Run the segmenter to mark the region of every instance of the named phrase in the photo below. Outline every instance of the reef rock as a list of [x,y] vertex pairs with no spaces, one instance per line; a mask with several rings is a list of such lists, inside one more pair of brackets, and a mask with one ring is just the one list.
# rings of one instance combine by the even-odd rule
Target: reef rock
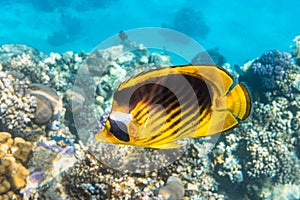
[[178,177],[170,176],[167,181],[165,186],[161,187],[159,190],[159,195],[161,195],[162,196],[164,200],[173,200],[182,199],[184,195],[184,186],[181,181]]

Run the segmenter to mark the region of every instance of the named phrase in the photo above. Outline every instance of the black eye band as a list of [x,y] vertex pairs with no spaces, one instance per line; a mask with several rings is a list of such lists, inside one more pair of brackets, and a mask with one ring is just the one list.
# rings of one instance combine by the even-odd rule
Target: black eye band
[[109,120],[111,127],[110,132],[118,139],[121,141],[125,142],[129,142],[130,139],[126,125],[122,122],[120,121],[114,120],[110,118],[107,119]]

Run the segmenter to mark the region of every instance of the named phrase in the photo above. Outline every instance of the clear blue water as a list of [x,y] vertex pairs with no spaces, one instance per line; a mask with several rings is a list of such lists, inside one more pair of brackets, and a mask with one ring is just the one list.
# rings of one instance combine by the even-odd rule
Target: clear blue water
[[150,0],[146,1],[130,0],[92,0],[88,1],[80,0],[46,0],[42,1],[36,0],[2,0],[0,10],[1,15],[0,24],[0,44],[15,43],[27,44],[45,53],[54,52],[77,51],[84,51],[88,52],[95,48],[100,42],[122,30],[146,27],[167,27],[183,32],[196,40],[206,49],[218,47],[220,52],[226,57],[227,62],[241,65],[250,59],[258,57],[266,50],[277,49],[284,51],[291,51],[290,46],[294,37],[300,33],[299,7],[300,3],[296,0],[289,1],[269,0],[264,1],[258,0],[248,1],[242,0],[238,1],[218,0],[205,1],[201,0],[180,0],[168,1]]

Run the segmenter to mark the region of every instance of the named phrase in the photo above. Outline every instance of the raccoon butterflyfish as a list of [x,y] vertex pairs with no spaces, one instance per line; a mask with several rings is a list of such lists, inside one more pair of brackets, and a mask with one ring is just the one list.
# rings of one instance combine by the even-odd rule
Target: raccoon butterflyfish
[[185,138],[198,138],[213,135],[227,131],[238,125],[238,120],[244,120],[249,116],[251,109],[251,100],[249,92],[245,85],[240,83],[233,86],[233,77],[223,68],[213,65],[186,65],[182,66],[163,67],[139,74],[120,84],[114,95],[112,110],[107,120],[103,129],[95,137],[96,141],[106,142],[116,144],[122,144],[162,149],[179,147],[178,140]]

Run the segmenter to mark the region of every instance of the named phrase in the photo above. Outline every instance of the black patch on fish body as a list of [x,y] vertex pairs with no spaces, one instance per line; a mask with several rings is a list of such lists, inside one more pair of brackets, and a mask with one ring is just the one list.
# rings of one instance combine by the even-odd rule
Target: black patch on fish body
[[[157,104],[161,105],[165,110],[166,114],[168,114],[177,108],[181,108],[178,111],[173,113],[166,121],[161,124],[156,124],[156,126],[150,127],[154,130],[158,130],[164,123],[168,124],[167,128],[172,130],[172,135],[167,134],[163,136],[159,133],[149,137],[147,142],[157,139],[162,140],[171,136],[177,134],[178,128],[175,128],[177,124],[182,123],[182,128],[191,127],[188,125],[194,121],[198,121],[197,125],[202,119],[200,116],[203,112],[208,113],[210,112],[210,108],[212,104],[209,89],[206,83],[203,79],[187,75],[178,75],[184,77],[187,83],[182,83],[177,80],[177,75],[171,75],[162,78],[166,81],[162,83],[168,82],[169,85],[173,85],[176,90],[177,95],[167,87],[158,83],[147,83],[140,86],[130,87],[116,92],[114,97],[119,105],[124,105],[126,101],[123,100],[130,94],[132,94],[129,99],[129,111],[136,108],[137,104],[141,101],[146,103],[141,107],[139,107],[136,113],[133,117],[137,122],[138,124],[143,125],[142,118],[149,113],[144,111],[146,105],[150,106]],[[173,119],[182,112],[186,113],[182,117],[175,120]],[[155,121],[160,119],[159,115],[154,115],[151,119]],[[189,120],[181,120],[189,118]],[[194,97],[194,101],[191,97]],[[188,112],[184,111],[191,110]]]
[[129,142],[130,140],[130,139],[126,125],[122,122],[120,121],[114,120],[110,118],[107,119],[109,120],[111,127],[110,132],[118,139],[121,141],[125,142]]

